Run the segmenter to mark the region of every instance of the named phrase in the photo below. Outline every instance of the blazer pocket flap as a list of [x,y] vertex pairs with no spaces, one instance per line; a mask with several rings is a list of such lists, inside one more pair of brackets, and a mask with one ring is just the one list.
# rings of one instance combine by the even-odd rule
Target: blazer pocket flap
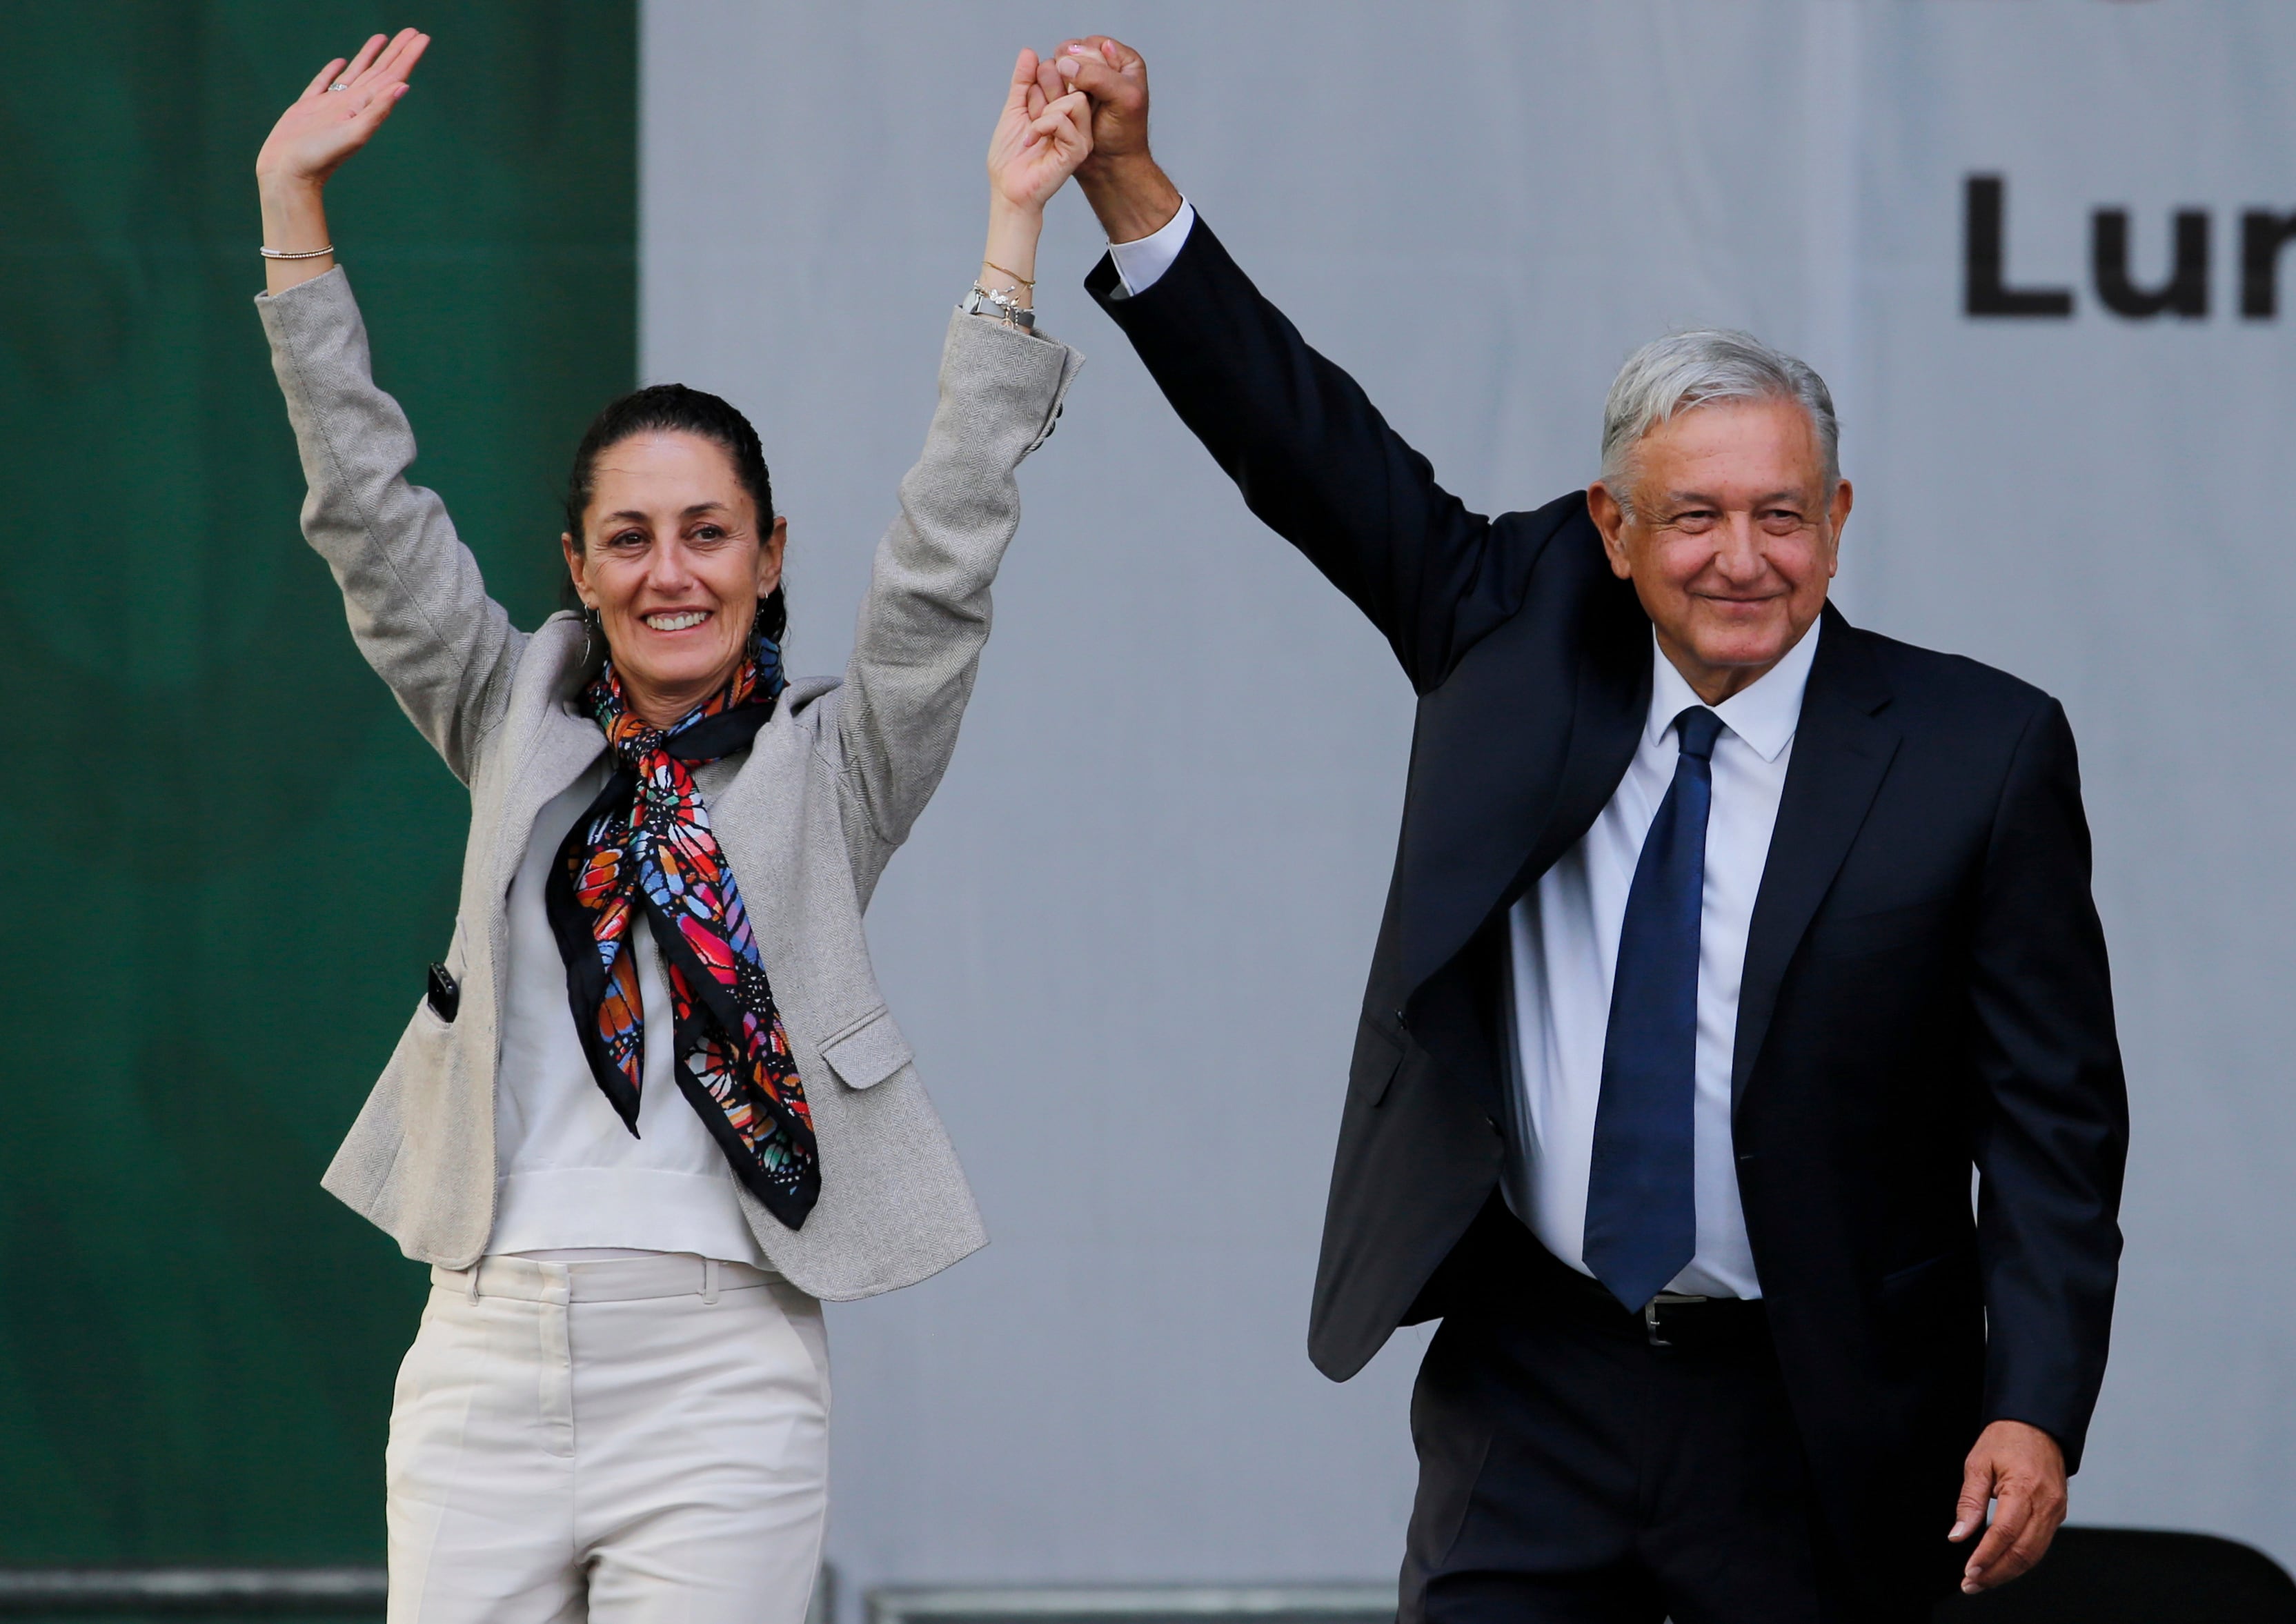
[[1883,1312],[1896,1316],[1927,1321],[1951,1311],[1962,1300],[1973,1306],[1982,1301],[1974,1241],[1964,1240],[1930,1258],[1890,1272],[1879,1281],[1877,1296]]
[[887,1008],[882,1008],[824,1045],[821,1054],[838,1079],[854,1089],[866,1089],[913,1062],[914,1053]]
[[1849,956],[1903,949],[1934,935],[1941,927],[1949,904],[1940,898],[1863,913],[1824,922],[1812,935],[1812,948],[1829,956]]

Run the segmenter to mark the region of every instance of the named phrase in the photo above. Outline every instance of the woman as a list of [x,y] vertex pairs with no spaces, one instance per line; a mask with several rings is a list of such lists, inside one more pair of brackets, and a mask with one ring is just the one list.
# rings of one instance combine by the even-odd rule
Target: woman
[[668,385],[606,407],[577,451],[562,548],[583,608],[521,634],[490,599],[437,497],[403,477],[415,447],[398,405],[373,384],[358,309],[327,248],[322,185],[385,120],[429,40],[410,29],[325,69],[275,127],[258,159],[269,291],[258,301],[309,484],[304,530],[337,576],[357,645],[472,794],[473,814],[453,945],[324,1182],[433,1269],[430,1298],[397,1387],[386,1466],[393,1620],[650,1616],[798,1620],[814,1582],[824,1513],[828,1382],[819,1305],[911,1284],[984,1243],[967,1185],[873,978],[861,911],[947,766],[988,625],[990,580],[1018,520],[1015,467],[1049,433],[1079,357],[1030,330],[1029,291],[1043,205],[1089,150],[1080,94],[1028,112],[1036,59],[1023,52],[989,150],[990,226],[980,279],[949,326],[932,429],[879,552],[845,679],[783,682],[779,661],[784,538],[754,431],[725,401]]

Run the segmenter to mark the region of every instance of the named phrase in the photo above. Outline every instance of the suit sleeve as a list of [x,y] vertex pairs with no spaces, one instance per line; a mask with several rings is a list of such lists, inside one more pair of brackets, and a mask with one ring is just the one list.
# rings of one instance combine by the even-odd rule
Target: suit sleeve
[[2030,721],[2011,763],[1987,854],[1974,946],[1972,1009],[1981,1099],[1976,1147],[1980,1182],[1978,1239],[1988,1328],[1985,1420],[2021,1420],[2051,1432],[2076,1468],[2103,1375],[2121,1243],[2118,1216],[2128,1132],[2125,1080],[2115,1032],[2105,942],[2090,892],[2090,837],[2082,808],[2074,742],[2062,707],[2052,700]]
[[1437,484],[1431,465],[1393,430],[1349,374],[1308,345],[1288,319],[1254,287],[1199,217],[1173,265],[1139,294],[1128,296],[1111,260],[1103,258],[1086,286],[1127,335],[1177,413],[1239,487],[1250,511],[1300,550],[1368,616],[1390,644],[1419,692],[1437,686],[1472,642],[1512,612],[1508,585],[1494,564],[1495,525]]

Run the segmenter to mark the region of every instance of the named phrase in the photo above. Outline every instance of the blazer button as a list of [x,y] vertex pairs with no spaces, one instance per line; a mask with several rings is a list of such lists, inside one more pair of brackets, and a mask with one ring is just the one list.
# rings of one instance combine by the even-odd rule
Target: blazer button
[[1398,1007],[1394,1013],[1395,1022],[1398,1029],[1408,1030],[1408,1021],[1405,1011]]

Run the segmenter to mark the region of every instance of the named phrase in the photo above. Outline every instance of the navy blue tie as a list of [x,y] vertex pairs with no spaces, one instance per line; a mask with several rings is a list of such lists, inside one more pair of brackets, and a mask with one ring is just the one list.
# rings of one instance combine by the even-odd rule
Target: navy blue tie
[[1704,851],[1711,796],[1711,755],[1723,723],[1711,709],[1692,706],[1675,718],[1680,750],[1673,780],[1647,833],[1631,885],[1620,940],[1600,1087],[1582,1256],[1593,1274],[1629,1309],[1639,1310],[1691,1262],[1695,1252],[1694,1078]]

